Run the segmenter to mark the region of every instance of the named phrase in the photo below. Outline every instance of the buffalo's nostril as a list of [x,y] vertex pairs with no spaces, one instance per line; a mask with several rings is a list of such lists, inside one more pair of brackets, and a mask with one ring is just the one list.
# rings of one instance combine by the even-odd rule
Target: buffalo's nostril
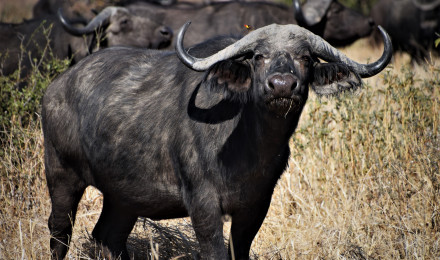
[[373,19],[373,18],[369,18],[368,21],[369,25],[372,27],[376,26],[375,25],[375,23]]
[[173,33],[172,34],[172,30],[168,27],[162,27],[159,31],[161,35],[168,37],[171,37]]
[[268,85],[270,89],[274,90],[273,89],[275,88],[273,83],[270,81],[269,81]]
[[293,75],[289,74],[278,74],[269,78],[267,83],[266,85],[269,91],[273,91],[275,93],[286,95],[290,95],[291,91],[298,87],[298,83],[296,79]]

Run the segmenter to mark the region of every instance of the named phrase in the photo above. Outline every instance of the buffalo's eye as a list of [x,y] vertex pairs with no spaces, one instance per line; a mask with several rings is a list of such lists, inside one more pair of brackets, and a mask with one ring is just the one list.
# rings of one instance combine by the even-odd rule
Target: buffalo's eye
[[309,56],[303,56],[299,59],[301,59],[301,61],[307,64],[309,64],[311,61],[311,57]]
[[128,24],[129,22],[129,20],[128,19],[124,19],[122,20],[121,20],[120,24],[123,25],[123,26]]
[[260,61],[265,58],[264,57],[262,54],[261,54],[255,54],[254,56],[254,60],[256,61]]
[[338,14],[344,10],[345,9],[341,6],[340,6],[336,8],[334,8],[328,13],[332,14],[330,13],[337,14]]
[[302,56],[301,59],[305,62],[309,62],[310,61],[310,57],[308,56]]

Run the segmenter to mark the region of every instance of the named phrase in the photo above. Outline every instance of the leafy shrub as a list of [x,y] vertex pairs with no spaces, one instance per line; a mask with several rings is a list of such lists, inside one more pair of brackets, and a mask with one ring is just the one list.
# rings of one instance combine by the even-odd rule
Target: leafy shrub
[[37,115],[41,109],[41,99],[45,90],[52,80],[59,74],[69,67],[70,60],[60,60],[54,57],[49,49],[49,59],[44,59],[40,63],[34,60],[34,64],[39,64],[39,66],[34,65],[30,73],[24,79],[20,77],[20,67],[13,74],[5,76],[0,76],[0,140],[3,142],[6,132],[10,129],[12,125],[20,126],[24,126],[28,125],[30,121],[37,119]]

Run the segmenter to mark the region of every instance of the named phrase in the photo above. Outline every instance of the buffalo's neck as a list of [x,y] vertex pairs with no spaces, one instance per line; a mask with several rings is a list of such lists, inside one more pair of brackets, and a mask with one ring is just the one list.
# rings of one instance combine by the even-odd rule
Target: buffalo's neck
[[266,111],[262,111],[256,114],[254,123],[255,121],[256,138],[257,144],[256,149],[261,160],[270,159],[282,153],[288,144],[288,142],[296,127],[298,123],[300,115],[300,112],[296,113],[292,113],[286,116],[277,116],[270,112]]
[[[220,159],[227,168],[231,168],[235,172],[254,172],[263,171],[281,157],[284,158],[288,145],[289,139],[293,133],[297,125],[300,116],[300,112],[283,117],[278,117],[266,111],[258,111],[259,109],[251,105],[243,107],[239,120],[234,130],[230,135],[224,144],[219,154]],[[287,162],[279,162],[284,165]]]

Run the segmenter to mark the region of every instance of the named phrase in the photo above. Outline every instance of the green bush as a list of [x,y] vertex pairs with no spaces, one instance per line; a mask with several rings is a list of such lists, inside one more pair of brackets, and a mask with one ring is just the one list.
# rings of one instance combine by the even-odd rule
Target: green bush
[[[0,76],[0,107],[1,111],[0,116],[0,141],[3,143],[5,135],[10,130],[12,126],[26,126],[33,120],[37,119],[41,109],[41,99],[45,90],[52,80],[59,74],[69,67],[70,60],[60,60],[56,58],[49,52],[49,59],[45,59],[38,68],[34,66],[30,73],[24,79],[20,77],[20,68],[12,74],[5,76]],[[37,65],[37,60],[33,62]]]

